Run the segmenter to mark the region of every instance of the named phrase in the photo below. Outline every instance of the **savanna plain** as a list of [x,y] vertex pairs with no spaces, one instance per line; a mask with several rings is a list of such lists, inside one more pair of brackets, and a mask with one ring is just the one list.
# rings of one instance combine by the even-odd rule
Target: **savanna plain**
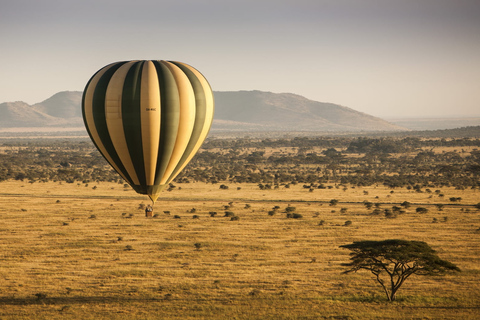
[[[3,142],[0,152],[0,319],[478,319],[480,312],[480,237],[479,140],[367,139],[316,139],[275,141],[208,141],[200,153],[155,204],[153,217],[146,217],[144,209],[150,202],[146,196],[138,195],[115,174],[88,141]],[[462,272],[431,277],[413,276],[399,289],[397,301],[388,302],[373,275],[366,271],[342,275],[350,253],[339,246],[362,240],[380,240],[401,239],[425,241],[443,258],[457,265]]]

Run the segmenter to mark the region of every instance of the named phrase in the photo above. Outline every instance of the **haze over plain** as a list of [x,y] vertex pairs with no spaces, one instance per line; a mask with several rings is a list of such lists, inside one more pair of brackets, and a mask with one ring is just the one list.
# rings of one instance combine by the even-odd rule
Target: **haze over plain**
[[23,101],[33,105],[60,91],[69,90],[83,90],[87,81],[98,69],[114,61],[138,59],[162,59],[183,61],[203,72],[215,91],[258,90],[300,94],[312,100],[335,103],[382,118],[415,117],[480,117],[480,2],[475,0],[444,1],[440,0],[339,0],[335,1],[319,0],[284,1],[280,0],[207,1],[102,0],[68,1],[0,0],[0,36],[3,46],[0,68],[0,102]]

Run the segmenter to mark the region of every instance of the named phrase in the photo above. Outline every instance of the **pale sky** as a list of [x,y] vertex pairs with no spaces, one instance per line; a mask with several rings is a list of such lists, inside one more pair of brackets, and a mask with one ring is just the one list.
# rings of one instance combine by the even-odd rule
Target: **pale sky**
[[480,0],[156,0],[0,0],[0,102],[24,101],[31,104],[43,101],[59,91],[82,91],[90,77],[99,69],[112,62],[126,60],[176,60],[192,65],[205,75],[214,91],[258,90],[279,93],[295,93],[316,101],[336,103],[365,113],[384,118],[439,117],[480,117]]

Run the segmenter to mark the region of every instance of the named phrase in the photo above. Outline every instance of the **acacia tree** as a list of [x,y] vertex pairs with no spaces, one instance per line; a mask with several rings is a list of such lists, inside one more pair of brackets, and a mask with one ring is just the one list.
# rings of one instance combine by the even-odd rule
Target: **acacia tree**
[[434,250],[426,243],[422,241],[416,241],[400,240],[392,239],[394,240],[372,241],[360,241],[345,245],[339,247],[351,250],[349,263],[344,263],[341,265],[350,268],[342,273],[355,272],[362,269],[368,270],[376,276],[376,280],[382,287],[389,301],[395,301],[396,294],[407,278],[414,274],[423,275],[437,275],[442,274],[448,271],[461,271],[458,267],[450,262],[439,258]]

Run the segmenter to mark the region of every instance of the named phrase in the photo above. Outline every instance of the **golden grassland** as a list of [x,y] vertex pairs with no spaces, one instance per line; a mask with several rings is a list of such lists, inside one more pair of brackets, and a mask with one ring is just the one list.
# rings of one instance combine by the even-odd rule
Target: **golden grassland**
[[[218,185],[198,183],[178,184],[174,191],[164,192],[155,206],[156,218],[146,218],[140,206],[149,203],[146,196],[140,196],[118,183],[71,184],[8,181],[0,183],[0,319],[477,319],[480,309],[480,212],[472,206],[480,201],[480,191],[442,188],[443,198],[437,194],[379,187],[317,189],[311,192],[299,185],[271,190],[260,190],[255,184],[228,184],[229,190],[220,189]],[[412,276],[399,291],[398,301],[389,304],[371,274],[364,272],[344,275],[341,264],[348,261],[348,252],[338,246],[360,240],[380,240],[394,238],[425,241],[437,251],[440,257],[456,264],[463,272],[439,277]],[[381,210],[408,201],[413,205],[395,219],[388,219],[383,215],[374,215],[362,205],[365,200],[381,204]],[[299,219],[287,219],[284,209],[292,205],[303,217]],[[281,207],[274,216],[267,215],[275,205]],[[226,210],[234,213],[238,220],[223,216]],[[419,214],[414,211],[419,206],[427,208],[427,213]],[[449,197],[462,197],[460,202],[450,202]],[[340,200],[336,206],[329,206],[330,199]],[[435,204],[445,204],[440,212]],[[210,212],[218,212],[214,218]]]

